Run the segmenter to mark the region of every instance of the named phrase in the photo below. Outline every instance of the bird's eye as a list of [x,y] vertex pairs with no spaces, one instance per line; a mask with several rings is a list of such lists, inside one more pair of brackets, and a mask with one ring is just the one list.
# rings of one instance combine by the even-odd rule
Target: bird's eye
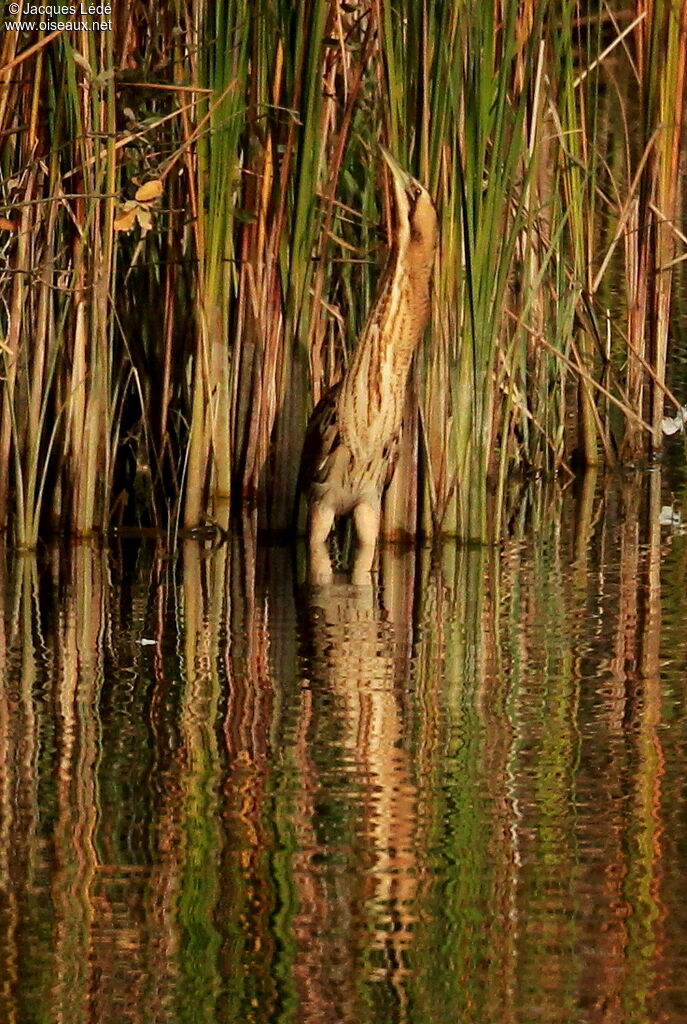
[[417,200],[420,196],[422,192],[422,188],[421,186],[416,184],[413,189],[413,191],[414,199]]

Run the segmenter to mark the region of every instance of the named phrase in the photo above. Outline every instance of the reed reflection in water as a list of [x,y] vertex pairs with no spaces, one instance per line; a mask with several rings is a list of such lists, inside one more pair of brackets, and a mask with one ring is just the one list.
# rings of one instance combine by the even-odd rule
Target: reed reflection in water
[[440,552],[384,550],[375,587],[304,585],[286,548],[257,548],[248,529],[233,545],[210,550],[188,542],[178,556],[146,542],[124,542],[107,552],[84,544],[37,559],[5,552],[0,631],[0,1017],[9,1021],[255,1022],[632,1022],[685,1020],[687,998],[687,913],[682,895],[687,828],[682,775],[687,729],[682,692],[685,668],[685,540],[679,530],[661,527],[661,477],[654,473],[599,488],[590,477],[577,493],[534,488],[526,496],[509,542],[500,550],[443,547]]

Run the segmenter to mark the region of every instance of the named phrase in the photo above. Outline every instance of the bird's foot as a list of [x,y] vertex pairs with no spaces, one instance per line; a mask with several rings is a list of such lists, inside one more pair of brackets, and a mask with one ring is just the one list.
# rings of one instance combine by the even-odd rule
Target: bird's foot
[[359,546],[355,553],[352,571],[351,582],[356,586],[365,586],[371,584],[371,572],[374,559],[376,544],[372,543]]
[[331,561],[327,545],[324,543],[310,543],[308,551],[308,580],[311,585],[327,585],[331,583],[333,578],[333,573]]

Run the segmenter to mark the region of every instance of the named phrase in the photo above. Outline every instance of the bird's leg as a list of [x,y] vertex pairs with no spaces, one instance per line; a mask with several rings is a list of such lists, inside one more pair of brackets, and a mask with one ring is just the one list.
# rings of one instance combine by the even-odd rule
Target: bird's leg
[[353,516],[358,542],[358,548],[355,555],[352,577],[353,585],[364,585],[370,582],[369,574],[372,568],[380,524],[380,510],[367,502],[362,502],[354,507]]
[[358,541],[361,548],[375,547],[379,533],[380,521],[380,515],[379,508],[368,502],[364,501],[356,505],[353,510],[353,517]]
[[308,538],[309,578],[310,582],[315,585],[332,583],[332,570],[331,561],[326,543],[334,521],[335,515],[334,509],[320,501],[309,506],[307,532]]
[[335,511],[331,505],[323,501],[315,501],[310,504],[308,511],[308,522],[307,526],[308,542],[311,548],[318,547],[326,542],[334,523]]

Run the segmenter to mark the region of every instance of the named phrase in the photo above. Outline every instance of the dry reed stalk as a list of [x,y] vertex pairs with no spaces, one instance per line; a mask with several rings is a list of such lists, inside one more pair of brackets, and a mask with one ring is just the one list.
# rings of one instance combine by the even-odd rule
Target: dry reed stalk
[[[628,405],[640,415],[644,412],[646,349],[646,329],[649,307],[649,263],[648,228],[643,224],[644,218],[640,214],[640,203],[638,199],[631,205],[625,237],[625,260],[628,302],[627,330],[628,358],[626,373],[626,390]],[[643,438],[639,426],[628,424],[623,438],[623,452],[631,458],[641,451]]]
[[[278,253],[288,200],[286,171],[293,158],[293,147],[287,143],[283,153],[281,171],[277,163],[279,140],[276,132],[268,131],[265,135],[262,160],[248,180],[245,192],[249,209],[255,209],[255,222],[241,227],[241,261],[236,329],[237,341],[234,358],[233,414],[236,433],[235,459],[241,468],[241,498],[249,507],[260,502],[260,519],[263,524],[269,520],[267,510],[270,439],[280,403],[277,381],[284,339],[284,321]],[[275,42],[268,99],[276,110],[282,105],[284,82],[284,46],[282,38]],[[262,96],[254,95],[249,116],[256,124],[263,100]],[[291,136],[293,120],[291,118],[287,136]],[[276,202],[274,196],[275,182],[277,186]]]

